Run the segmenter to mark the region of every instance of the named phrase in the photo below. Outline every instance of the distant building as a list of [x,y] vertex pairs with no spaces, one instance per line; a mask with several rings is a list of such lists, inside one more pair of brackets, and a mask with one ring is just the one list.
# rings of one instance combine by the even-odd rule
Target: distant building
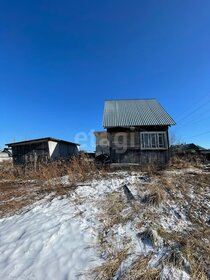
[[169,158],[169,144],[168,129],[170,126],[175,124],[175,122],[163,108],[156,99],[131,99],[129,100],[113,100],[105,101],[103,120],[103,125],[106,131],[102,132],[95,132],[96,140],[96,155],[105,154],[109,155],[111,163],[126,163],[145,164],[154,163],[165,164]]
[[13,159],[14,164],[25,164],[29,162],[45,160],[53,159],[51,160],[69,158],[79,153],[79,144],[49,137],[46,138],[42,138],[25,141],[12,143],[7,144],[8,147],[12,149],[12,153]]
[[2,151],[0,151],[0,163],[7,161],[12,161],[12,155],[10,151],[6,148]]
[[206,149],[200,146],[193,143],[188,143],[190,144],[184,144],[172,145],[170,148],[172,153],[175,154],[191,154],[195,153],[194,154],[199,152],[202,151],[206,150]]
[[206,159],[210,160],[210,149],[206,149],[200,146],[193,143],[188,143],[190,144],[185,144],[173,145],[170,147],[171,153],[174,155],[181,155],[179,156],[187,155],[191,155],[195,154],[198,155],[202,155],[207,158]]

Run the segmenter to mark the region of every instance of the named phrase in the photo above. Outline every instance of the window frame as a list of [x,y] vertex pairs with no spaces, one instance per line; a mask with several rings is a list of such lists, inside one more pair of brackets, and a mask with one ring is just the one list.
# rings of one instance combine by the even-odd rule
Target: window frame
[[[145,132],[140,132],[140,142],[141,150],[166,150],[168,149],[167,132],[165,131],[143,131]],[[160,145],[160,141],[159,134],[164,135],[160,137],[162,138],[163,141],[163,145],[165,146]],[[143,138],[146,136],[146,139]],[[144,144],[146,143],[147,145]],[[154,146],[155,144],[155,148]]]

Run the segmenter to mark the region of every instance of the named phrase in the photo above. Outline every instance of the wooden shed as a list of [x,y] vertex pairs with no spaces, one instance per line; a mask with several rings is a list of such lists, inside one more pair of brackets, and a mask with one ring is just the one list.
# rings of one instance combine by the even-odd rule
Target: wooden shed
[[[153,99],[131,99],[127,100],[113,100],[105,101],[103,120],[103,125],[106,130],[102,136],[102,132],[98,133],[96,131],[96,154],[100,154],[103,151],[108,151],[111,163],[126,163],[145,164],[154,163],[165,164],[169,158],[169,144],[168,129],[170,126],[175,124],[175,122],[163,108],[157,100]],[[105,136],[107,141],[103,140]],[[104,143],[106,143],[106,147],[104,147]]]
[[13,163],[16,164],[25,164],[29,162],[45,160],[53,159],[51,160],[59,159],[68,158],[75,155],[79,152],[79,144],[71,142],[50,137],[45,137],[47,138],[42,138],[8,144],[6,145],[12,149]]

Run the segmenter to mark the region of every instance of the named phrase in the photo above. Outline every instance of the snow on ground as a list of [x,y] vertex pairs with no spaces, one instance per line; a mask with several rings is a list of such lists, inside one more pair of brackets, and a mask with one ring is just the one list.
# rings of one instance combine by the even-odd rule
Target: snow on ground
[[51,202],[44,201],[29,212],[9,218],[0,220],[0,279],[77,279],[79,273],[89,268],[97,259],[97,255],[94,249],[95,238],[93,230],[87,226],[84,231],[80,220],[75,218],[75,208],[71,206],[71,202],[67,199],[55,199]]
[[[53,279],[60,280],[89,279],[85,273],[98,266],[103,263],[102,255],[98,248],[98,235],[102,228],[99,218],[100,211],[97,206],[103,199],[106,195],[115,191],[120,192],[124,196],[122,188],[122,184],[128,184],[133,194],[137,197],[138,191],[135,184],[140,182],[145,174],[120,172],[115,174],[113,172],[109,179],[94,180],[78,187],[65,198],[61,197],[57,197],[50,201],[49,197],[35,203],[28,212],[1,219],[0,220],[0,279],[11,280],[15,279],[26,280],[44,280]],[[115,235],[115,241],[120,244],[124,237],[130,238],[131,242],[129,255],[120,268],[121,273],[130,267],[134,260],[140,256],[145,256],[152,252],[154,253],[150,263],[154,265],[163,254],[165,249],[159,236],[156,237],[158,244],[156,248],[146,240],[139,238],[144,229],[136,230],[135,226],[141,218],[141,215],[123,225],[119,224],[114,225],[111,232],[107,234],[107,242],[111,244]],[[159,214],[162,227],[168,230],[174,230],[181,231],[191,225],[187,222],[183,211],[179,209],[176,205],[168,205],[166,201],[165,206],[160,205],[157,209],[151,207],[150,211],[153,211]],[[166,265],[161,272],[161,279],[189,279],[189,275],[185,272]],[[64,187],[68,184],[68,177],[66,176],[58,180],[51,180],[52,184],[62,183]],[[163,211],[168,212],[167,216],[161,216]],[[142,184],[147,185],[147,182],[141,182]],[[157,234],[154,230],[153,235]]]
[[[118,180],[101,181],[100,183],[96,181],[92,182],[91,186],[81,186],[68,198],[62,199],[56,198],[50,202],[46,199],[34,204],[34,208],[28,212],[21,215],[15,215],[8,218],[0,219],[0,279],[28,279],[26,280],[35,279],[39,280],[46,279],[86,279],[85,275],[79,275],[92,267],[101,262],[96,247],[97,233],[94,228],[95,224],[94,215],[97,210],[90,204],[107,192],[119,187],[122,180]],[[66,184],[67,179],[65,176],[61,181]]]
[[186,280],[190,280],[190,279],[189,275],[185,272],[166,265],[163,269],[160,275],[160,278],[163,280],[175,280],[179,279]]

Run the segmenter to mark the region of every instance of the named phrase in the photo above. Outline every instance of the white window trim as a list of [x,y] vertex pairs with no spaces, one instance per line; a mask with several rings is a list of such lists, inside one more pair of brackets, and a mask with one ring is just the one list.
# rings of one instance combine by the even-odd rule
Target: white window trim
[[[140,136],[141,150],[167,150],[168,148],[167,133],[166,131],[143,131],[145,132],[140,132]],[[146,134],[152,135],[150,134],[155,134],[157,138],[157,134],[159,134],[160,133],[164,135],[165,147],[144,147],[143,145],[142,136]]]

